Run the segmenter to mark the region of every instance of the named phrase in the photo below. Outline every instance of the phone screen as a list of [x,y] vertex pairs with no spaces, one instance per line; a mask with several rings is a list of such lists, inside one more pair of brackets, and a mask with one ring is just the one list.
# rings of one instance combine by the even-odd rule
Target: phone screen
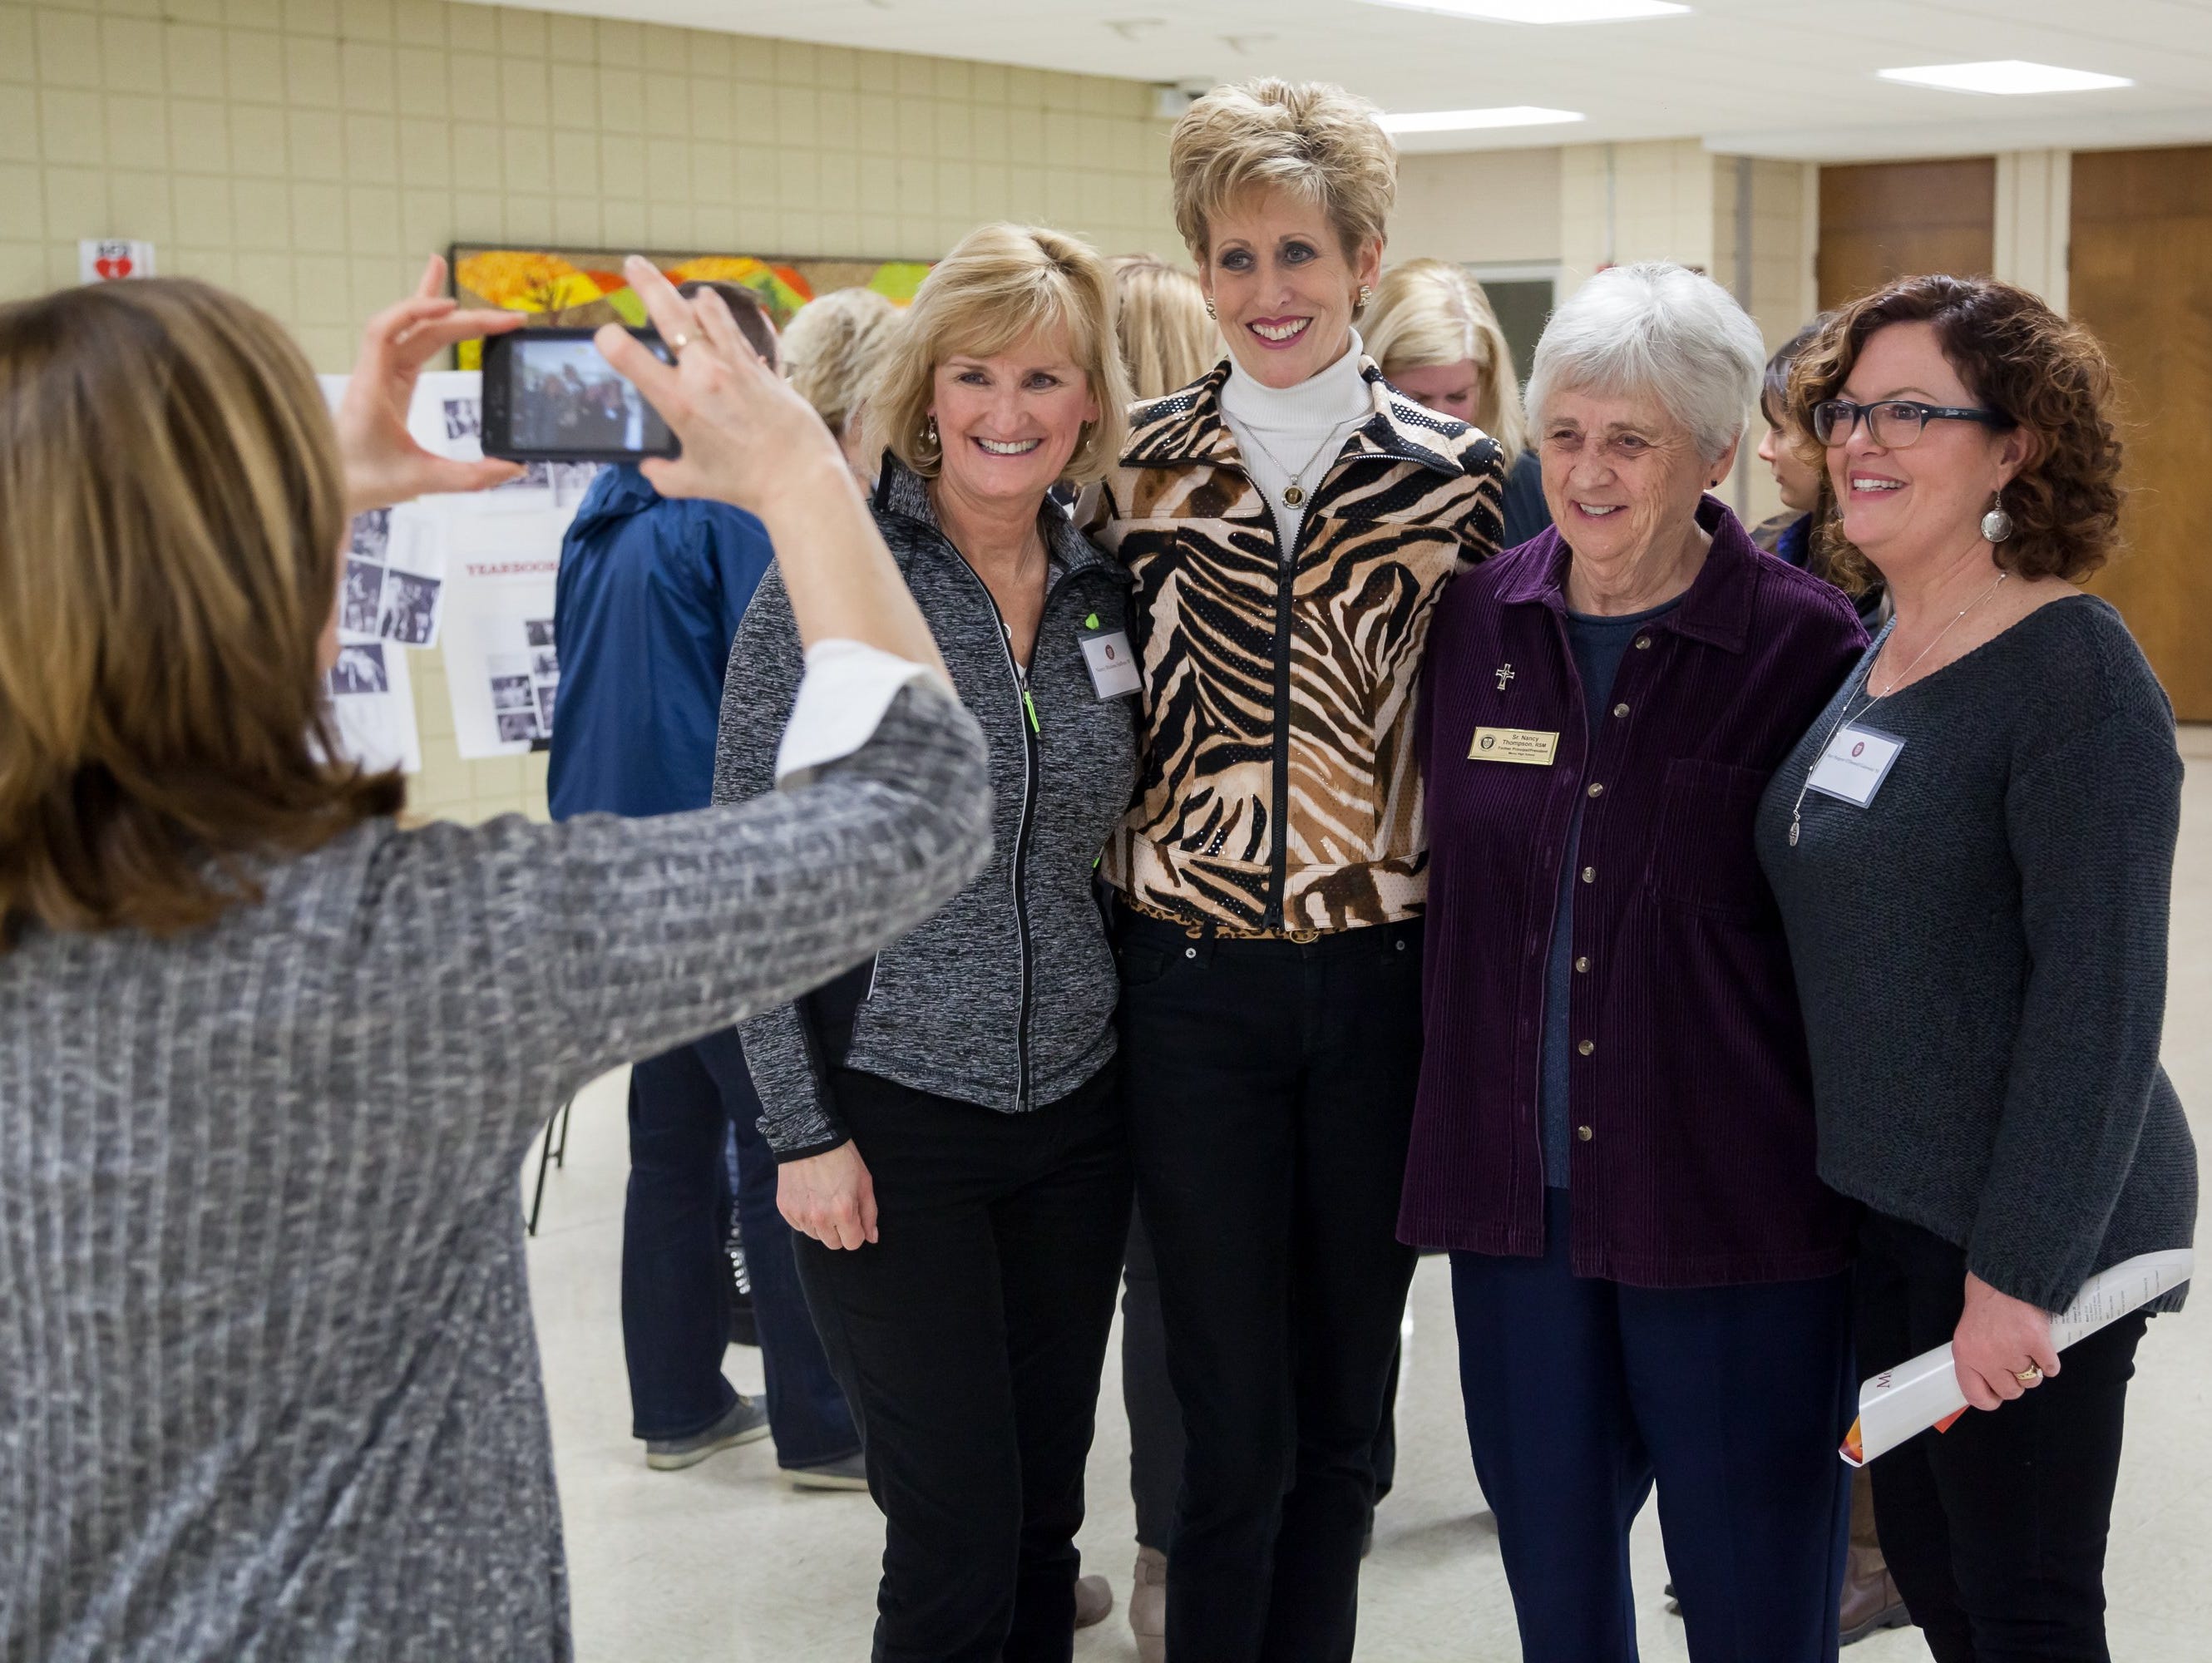
[[[498,339],[486,359],[487,375],[505,373],[505,398],[488,401],[506,407],[505,452],[519,459],[589,459],[672,454],[678,449],[666,424],[631,382],[611,367],[587,336],[525,330]],[[645,343],[665,361],[670,356],[663,343],[653,337]]]

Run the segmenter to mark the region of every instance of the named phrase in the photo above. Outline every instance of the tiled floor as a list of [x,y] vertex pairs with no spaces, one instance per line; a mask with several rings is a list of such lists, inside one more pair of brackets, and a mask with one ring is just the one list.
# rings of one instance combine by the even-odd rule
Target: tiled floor
[[[564,1504],[581,1663],[855,1663],[867,1655],[880,1522],[866,1495],[799,1495],[781,1483],[767,1444],[744,1447],[680,1474],[648,1473],[630,1439],[617,1321],[617,1274],[623,1153],[621,1084],[605,1080],[577,1104],[566,1170],[550,1180],[544,1235],[531,1247],[532,1277]],[[1364,1582],[1360,1658],[1380,1663],[1507,1663],[1518,1654],[1511,1607],[1460,1427],[1447,1279],[1441,1263],[1428,1260],[1416,1282],[1400,1411],[1399,1488],[1384,1506]],[[2130,1663],[2199,1663],[2212,1632],[2212,1308],[2156,1322],[2141,1354],[2110,1558],[2112,1650]],[[2204,1144],[2212,1140],[2212,728],[2185,734],[2191,768],[2176,893],[2166,1059]],[[1081,1539],[1086,1568],[1108,1573],[1124,1598],[1133,1545],[1118,1378],[1110,1362],[1091,1469],[1091,1517]],[[1654,1514],[1648,1508],[1635,1540],[1644,1654],[1652,1660],[1686,1657],[1680,1626],[1663,1613],[1663,1565]],[[1078,1660],[1131,1659],[1135,1653],[1119,1611],[1107,1625],[1079,1636]],[[1853,1663],[1887,1663],[1928,1655],[1909,1631],[1879,1636],[1852,1650]],[[757,1353],[731,1351],[730,1376],[742,1389],[759,1389]]]

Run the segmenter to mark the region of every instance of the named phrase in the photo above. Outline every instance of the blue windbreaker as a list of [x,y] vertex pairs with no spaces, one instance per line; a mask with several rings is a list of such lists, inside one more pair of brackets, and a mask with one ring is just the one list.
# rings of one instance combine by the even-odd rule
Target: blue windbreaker
[[702,808],[709,804],[725,671],[740,618],[774,553],[759,519],[726,503],[663,500],[633,466],[605,469],[594,482],[563,540],[556,586],[556,643],[561,670],[547,780],[550,811],[556,821],[593,810],[641,817]]

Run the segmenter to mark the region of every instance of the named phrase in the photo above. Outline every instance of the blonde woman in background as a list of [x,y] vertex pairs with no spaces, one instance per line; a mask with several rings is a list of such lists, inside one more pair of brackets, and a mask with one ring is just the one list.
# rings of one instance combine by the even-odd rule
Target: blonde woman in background
[[904,315],[884,295],[866,288],[849,287],[823,294],[800,309],[782,335],[782,366],[793,385],[837,438],[849,467],[866,489],[873,489],[879,458],[867,455],[862,436],[862,410],[867,386],[899,335]]
[[1225,355],[1218,326],[1207,313],[1205,292],[1196,277],[1149,254],[1118,256],[1112,261],[1116,305],[1116,332],[1122,360],[1138,400],[1158,398],[1195,381]]
[[[1139,1548],[1127,1611],[1141,1663],[1161,1663],[1164,1652],[1167,1556],[1185,1443],[1180,1411],[1167,1370],[1158,1265],[1139,1212],[1132,1218],[1125,1274],[1122,1387],[1130,1432],[1131,1488]],[[1115,325],[1121,357],[1138,400],[1157,399],[1194,382],[1223,357],[1226,349],[1207,308],[1205,290],[1194,276],[1149,254],[1120,256],[1113,262],[1116,301]]]
[[1503,546],[1511,548],[1540,534],[1552,524],[1508,344],[1481,286],[1460,266],[1434,258],[1416,258],[1394,266],[1384,275],[1364,325],[1368,349],[1389,381],[1431,410],[1468,423],[1496,439],[1509,463],[1504,490]]

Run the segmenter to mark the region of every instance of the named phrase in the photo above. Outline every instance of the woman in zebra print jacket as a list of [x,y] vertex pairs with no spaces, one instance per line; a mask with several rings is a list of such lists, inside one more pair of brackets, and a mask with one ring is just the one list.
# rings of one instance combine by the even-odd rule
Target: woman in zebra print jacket
[[1190,1436],[1168,1579],[1168,1654],[1228,1663],[1351,1657],[1360,1553],[1375,1490],[1373,1458],[1413,1259],[1394,1235],[1420,1048],[1420,951],[1425,853],[1415,738],[1418,667],[1431,608],[1452,574],[1498,546],[1503,458],[1492,440],[1397,392],[1364,354],[1352,321],[1377,277],[1396,161],[1369,106],[1333,87],[1261,81],[1201,99],[1177,125],[1170,153],[1176,213],[1231,356],[1188,388],[1136,406],[1121,462],[1085,503],[1085,527],[1133,573],[1132,631],[1144,678],[1138,796],[1102,867],[1119,901],[1127,1094],[1141,1203],[1158,1258],[1170,1369]]

